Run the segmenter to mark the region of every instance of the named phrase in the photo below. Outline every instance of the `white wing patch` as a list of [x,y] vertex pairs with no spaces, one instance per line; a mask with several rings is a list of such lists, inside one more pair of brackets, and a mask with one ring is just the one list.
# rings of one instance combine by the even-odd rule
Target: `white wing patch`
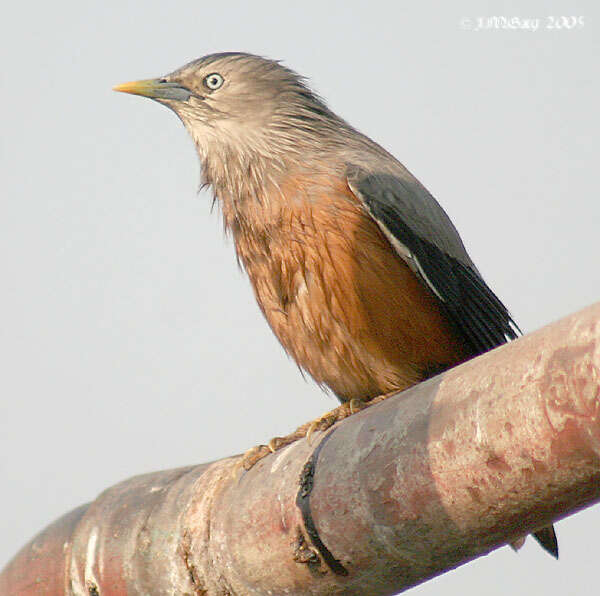
[[445,302],[444,298],[440,294],[433,283],[430,280],[413,253],[394,236],[383,223],[376,219],[375,220],[377,224],[399,256],[404,260],[412,271],[421,278],[434,293],[442,302]]
[[347,182],[350,189],[356,197],[360,199],[364,209],[368,212],[370,217],[374,220],[394,249],[416,275],[421,278],[441,302],[446,302],[435,286],[428,277],[415,255],[404,245],[389,230],[382,222],[371,214],[367,204],[358,188],[354,185],[349,177],[347,177]]

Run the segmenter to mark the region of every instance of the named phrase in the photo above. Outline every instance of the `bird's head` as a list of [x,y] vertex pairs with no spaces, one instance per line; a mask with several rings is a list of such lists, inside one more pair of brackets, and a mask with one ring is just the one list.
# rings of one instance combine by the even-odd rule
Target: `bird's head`
[[282,152],[298,151],[298,138],[310,136],[313,144],[318,144],[317,135],[335,130],[338,119],[306,85],[302,77],[275,61],[244,53],[223,53],[209,55],[196,60],[161,78],[131,82],[116,86],[114,90],[149,97],[171,108],[180,118],[192,136],[203,162],[243,156],[259,155],[268,159],[277,159]]

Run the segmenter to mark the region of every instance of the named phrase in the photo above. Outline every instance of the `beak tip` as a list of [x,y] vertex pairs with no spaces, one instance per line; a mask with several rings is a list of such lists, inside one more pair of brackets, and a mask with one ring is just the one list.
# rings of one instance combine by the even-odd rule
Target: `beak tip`
[[120,92],[131,93],[134,89],[135,82],[128,82],[130,83],[125,83],[114,85],[112,88],[113,91]]

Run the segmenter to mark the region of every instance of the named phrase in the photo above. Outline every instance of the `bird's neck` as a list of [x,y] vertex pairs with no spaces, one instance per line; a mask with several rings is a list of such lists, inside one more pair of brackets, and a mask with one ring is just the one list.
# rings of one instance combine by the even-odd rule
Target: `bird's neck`
[[211,153],[210,157],[201,157],[202,185],[210,187],[222,210],[225,220],[225,225],[228,229],[232,227],[235,219],[241,217],[253,205],[264,205],[274,188],[278,186],[285,170],[285,164],[277,157],[272,157],[268,159],[256,152],[250,151],[233,151],[224,153]]
[[[337,131],[317,127],[309,128],[286,126],[242,129],[238,126],[232,127],[220,126],[213,136],[204,132],[201,137],[195,139],[202,170],[202,184],[211,188],[222,210],[225,228],[232,231],[235,237],[237,229],[248,227],[250,233],[277,220],[303,202],[310,202],[326,187],[346,178],[346,169],[349,163],[360,165],[364,156],[377,151],[377,146],[370,140],[357,133],[351,135],[345,134],[347,126],[341,119]],[[328,127],[334,126],[327,120]]]
[[[323,160],[323,150],[320,154],[306,150],[299,152],[288,147],[282,147],[279,151],[271,144],[267,153],[258,142],[241,150],[238,143],[234,149],[227,149],[225,144],[221,143],[218,151],[198,152],[201,160],[202,184],[210,187],[221,208],[223,214],[225,227],[236,235],[236,231],[252,222],[252,228],[257,228],[270,221],[277,220],[287,208],[290,201],[297,202],[309,199],[310,193],[302,191],[304,187],[311,184],[317,178],[322,179],[332,174],[331,169],[336,161],[335,157]],[[296,185],[297,180],[299,185],[295,193],[283,192],[290,184]],[[319,172],[319,161],[327,164],[327,172]],[[341,161],[338,169],[344,169]]]

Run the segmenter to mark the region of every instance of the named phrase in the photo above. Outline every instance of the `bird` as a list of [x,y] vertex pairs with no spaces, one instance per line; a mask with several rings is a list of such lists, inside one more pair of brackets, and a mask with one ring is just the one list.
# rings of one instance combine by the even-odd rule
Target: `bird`
[[[301,75],[277,61],[240,51],[208,54],[160,78],[135,81],[113,87],[117,91],[148,97],[173,110],[193,139],[201,165],[202,187],[210,187],[223,215],[224,226],[233,238],[237,259],[249,277],[259,308],[284,349],[318,384],[334,393],[342,405],[289,437],[268,445],[271,451],[317,428],[323,428],[367,405],[409,387],[517,337],[519,329],[506,307],[488,286],[468,254],[455,226],[435,198],[394,156],[332,111]],[[552,525],[533,533],[545,551],[558,558],[558,543]]]

